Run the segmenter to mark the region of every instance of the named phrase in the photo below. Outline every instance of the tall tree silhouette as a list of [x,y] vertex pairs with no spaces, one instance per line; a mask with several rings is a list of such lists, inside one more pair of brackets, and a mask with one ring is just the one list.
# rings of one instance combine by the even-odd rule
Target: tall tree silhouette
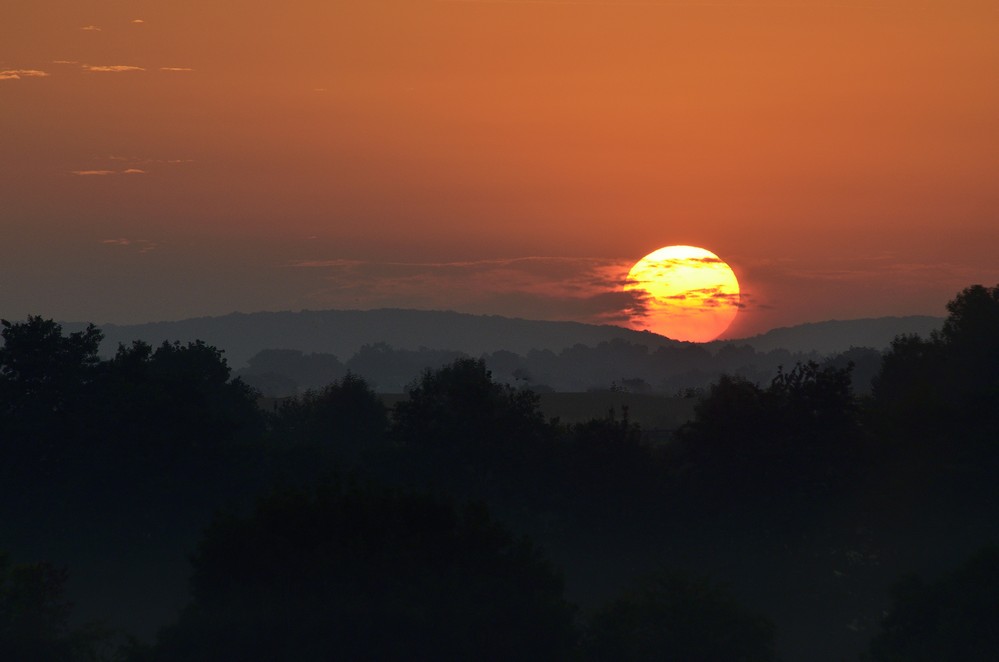
[[989,662],[995,660],[999,645],[999,630],[995,627],[999,616],[999,548],[991,546],[980,550],[954,572],[932,583],[925,583],[916,576],[908,576],[897,583],[892,590],[893,604],[883,621],[881,631],[871,640],[872,657],[879,662],[936,662],[942,660],[960,660],[964,662]]
[[363,459],[364,451],[378,449],[383,445],[388,429],[389,421],[385,406],[365,380],[349,372],[343,379],[335,381],[320,390],[310,390],[299,396],[285,401],[279,408],[274,421],[274,434],[284,443],[302,443],[317,444],[328,449],[340,460],[355,466]]
[[898,337],[885,357],[881,371],[874,383],[874,395],[878,410],[894,428],[916,436],[950,436],[955,428],[974,429],[984,425],[994,432],[999,424],[999,286],[988,288],[981,285],[973,285],[963,290],[947,305],[948,315],[940,332],[927,339],[912,337]]
[[574,644],[573,611],[562,598],[562,582],[530,542],[515,539],[480,507],[458,508],[428,496],[327,483],[316,490],[277,493],[261,501],[251,518],[219,517],[209,530],[194,559],[193,601],[176,626],[164,631],[150,659],[175,661],[213,659],[313,661],[336,659],[399,660],[426,659],[457,660],[566,659]]
[[611,535],[621,540],[633,535],[648,533],[647,523],[660,517],[663,508],[665,473],[660,455],[642,441],[640,427],[629,421],[626,408],[619,418],[612,409],[606,417],[570,426],[563,431],[558,461],[549,478],[541,478],[556,494],[555,511],[573,514],[573,527],[578,531],[599,530],[604,537]]
[[766,389],[739,378],[725,376],[713,385],[707,397],[697,406],[695,419],[679,431],[677,443],[670,449],[670,461],[678,478],[685,479],[706,504],[729,505],[741,502],[744,506],[761,500],[777,504],[791,504],[829,496],[844,484],[858,467],[859,437],[859,419],[851,384],[850,368],[824,367],[810,361],[787,372],[781,370]]
[[94,627],[74,629],[70,627],[71,605],[65,598],[66,571],[45,563],[14,564],[6,553],[0,551],[0,659],[16,662],[96,662],[103,658],[101,654],[107,641],[107,635]]
[[540,411],[538,396],[533,392],[495,383],[482,359],[459,359],[435,371],[428,370],[408,391],[408,398],[395,406],[392,433],[397,442],[410,451],[411,470],[420,467],[425,477],[437,486],[462,494],[491,499],[496,497],[505,502],[530,500],[532,491],[540,489],[551,449],[550,442],[554,432]]
[[999,286],[987,288],[978,284],[965,289],[947,304],[948,316],[938,336],[946,347],[949,386],[954,397],[959,400],[958,407],[963,415],[984,418],[994,423],[999,421],[999,343]]
[[5,429],[4,437],[26,439],[38,444],[54,442],[77,426],[79,416],[85,413],[90,400],[88,387],[96,375],[95,368],[99,362],[98,349],[103,335],[92,324],[83,331],[64,335],[61,326],[53,321],[33,316],[22,322],[0,321],[3,344],[0,349],[0,430]]
[[766,618],[739,605],[725,589],[706,580],[686,577],[675,573],[661,572],[643,580],[638,588],[598,610],[588,624],[585,641],[587,658],[599,662],[651,662],[655,660],[674,660],[706,662],[769,662],[776,659],[773,624]]

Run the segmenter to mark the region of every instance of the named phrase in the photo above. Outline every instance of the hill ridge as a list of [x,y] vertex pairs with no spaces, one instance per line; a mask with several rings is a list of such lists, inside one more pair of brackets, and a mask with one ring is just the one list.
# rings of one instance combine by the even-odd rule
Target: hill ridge
[[[224,350],[231,366],[238,369],[262,349],[294,349],[309,353],[331,353],[345,361],[364,345],[385,343],[397,349],[435,349],[460,351],[475,356],[501,349],[523,355],[532,350],[560,351],[578,344],[593,346],[617,339],[653,348],[688,344],[647,331],[638,331],[614,325],[567,321],[535,320],[491,314],[476,314],[447,310],[426,310],[395,308],[369,309],[316,309],[246,312],[126,325],[101,324],[105,337],[101,353],[113,354],[118,344],[141,340],[155,345],[167,341],[203,340]],[[853,347],[887,348],[894,336],[904,333],[928,334],[941,326],[943,318],[922,315],[818,321],[776,328],[754,336],[716,341],[703,345],[712,351],[726,345],[748,345],[761,352],[782,349],[794,352],[838,353]],[[82,321],[62,323],[68,332],[84,328]]]
[[[180,320],[123,325],[107,324],[100,326],[105,335],[101,353],[112,353],[118,344],[140,339],[156,345],[166,340],[186,342],[199,339],[225,350],[230,364],[237,369],[261,349],[295,349],[312,353],[332,353],[343,359],[348,358],[364,345],[384,342],[398,349],[434,348],[460,351],[473,355],[502,350],[525,354],[532,349],[558,351],[577,344],[595,345],[600,342],[621,339],[652,348],[682,343],[647,331],[637,331],[612,325],[598,325],[572,321],[533,320],[492,315],[480,315],[451,311],[381,308],[369,310],[320,310],[240,312]],[[83,328],[83,322],[62,323],[67,332]]]

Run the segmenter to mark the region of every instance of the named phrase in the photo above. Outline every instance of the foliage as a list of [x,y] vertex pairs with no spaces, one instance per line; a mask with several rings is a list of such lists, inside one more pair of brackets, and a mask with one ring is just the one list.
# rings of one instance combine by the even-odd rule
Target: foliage
[[884,357],[880,373],[874,379],[873,394],[878,413],[886,425],[891,428],[933,430],[946,423],[948,417],[944,403],[942,386],[945,378],[946,355],[942,343],[935,339],[926,340],[916,336],[900,336],[893,340],[891,347]]
[[789,372],[779,371],[767,389],[736,377],[722,376],[695,410],[695,419],[680,430],[677,444],[671,449],[670,462],[705,502],[731,503],[734,498],[788,503],[825,496],[838,487],[857,469],[859,421],[851,384],[850,367],[823,366],[810,362],[798,365]]
[[13,661],[58,662],[97,661],[109,637],[94,626],[73,631],[69,625],[72,608],[64,596],[67,572],[45,563],[13,564],[5,553],[0,553],[0,659]]
[[221,351],[200,341],[185,344],[165,342],[155,349],[143,342],[136,342],[129,346],[120,346],[114,358],[104,364],[102,402],[106,405],[100,412],[105,422],[115,420],[119,431],[132,438],[145,436],[147,446],[168,444],[176,449],[183,445],[193,452],[230,441],[246,431],[262,425],[262,416],[256,406],[254,393],[239,379],[230,379],[231,373]]
[[954,389],[954,396],[960,400],[957,407],[962,415],[984,414],[995,422],[999,417],[999,323],[999,285],[990,289],[978,284],[965,289],[946,305],[949,314],[937,339],[946,347],[948,371],[946,385]]
[[385,439],[389,423],[385,406],[364,380],[349,372],[343,379],[333,382],[320,390],[310,390],[299,396],[285,401],[280,407],[274,422],[274,434],[285,443],[317,443],[329,447],[342,459],[354,464],[360,461],[364,450],[378,447]]
[[660,455],[642,441],[640,427],[629,421],[626,408],[619,419],[612,409],[606,417],[570,426],[563,431],[556,467],[547,478],[541,478],[558,492],[557,509],[571,516],[575,527],[583,531],[596,526],[607,536],[612,530],[617,538],[643,530],[643,522],[656,516],[663,504],[664,467]]
[[278,492],[260,502],[252,517],[222,516],[209,529],[194,560],[193,601],[177,625],[164,632],[152,659],[177,660],[224,659],[256,660],[401,659],[564,659],[573,644],[572,611],[562,598],[562,582],[530,542],[517,540],[478,506],[457,510],[451,505],[428,496],[327,483],[314,491]]
[[6,320],[0,320],[4,343],[0,350],[0,376],[10,387],[21,390],[22,397],[40,397],[51,394],[61,388],[86,381],[87,371],[98,363],[97,353],[102,335],[94,325],[89,325],[85,331],[63,336],[61,326],[53,321],[32,315],[24,323],[12,323]]
[[97,352],[102,336],[99,330],[91,324],[85,331],[64,336],[60,324],[33,315],[24,322],[16,323],[1,319],[3,344],[0,348],[0,434],[6,429],[6,437],[20,437],[33,435],[32,425],[43,420],[55,436],[71,428],[74,420],[88,401],[87,388],[93,380],[98,362]]
[[999,340],[993,332],[999,325],[999,285],[989,288],[976,284],[966,288],[946,305],[949,314],[940,332],[940,337],[945,343],[958,348],[962,352],[970,352],[980,357],[984,354],[989,360],[994,360],[999,352]]
[[405,454],[406,472],[413,477],[420,476],[438,489],[445,489],[462,496],[501,500],[507,503],[524,499],[530,493],[543,488],[541,482],[548,471],[554,431],[541,414],[537,395],[532,392],[496,383],[481,359],[458,359],[435,371],[427,370],[409,390],[407,399],[396,404],[393,414],[392,436]]
[[458,359],[436,371],[426,370],[421,377],[408,391],[408,400],[398,403],[394,413],[396,434],[405,443],[452,449],[478,441],[499,443],[537,434],[544,426],[544,419],[539,409],[537,396],[529,391],[517,389],[494,382],[482,359]]
[[911,336],[898,337],[885,357],[881,372],[874,383],[874,395],[879,412],[888,426],[916,435],[945,433],[957,418],[965,426],[991,429],[994,433],[999,427],[999,286],[988,288],[981,285],[973,285],[963,290],[947,304],[948,316],[940,332],[927,339]]
[[[820,364],[804,362],[771,378],[760,354],[736,345],[717,353],[714,364],[747,368],[691,395],[699,400],[692,423],[654,443],[623,413],[568,426],[546,420],[528,383],[547,382],[563,370],[561,384],[597,379],[634,389],[669,389],[675,374],[706,385],[712,373],[693,374],[709,350],[695,345],[649,351],[623,342],[531,354],[529,362],[509,353],[494,356],[517,389],[496,381],[483,360],[435,354],[445,365],[422,373],[390,416],[369,386],[354,373],[285,403],[272,417],[259,412],[254,391],[232,375],[221,351],[200,342],[122,345],[111,359],[98,358],[98,329],[69,334],[41,317],[3,325],[0,352],[0,522],[19,547],[69,548],[82,566],[130,550],[117,581],[121,587],[172,562],[178,573],[201,528],[221,503],[246,504],[271,484],[310,485],[346,466],[354,474],[463,501],[481,499],[500,520],[545,542],[573,579],[573,596],[591,602],[657,563],[666,562],[731,579],[743,590],[807,580],[829,614],[849,615],[858,633],[840,633],[841,653],[874,619],[882,579],[913,558],[926,567],[946,548],[968,548],[994,536],[997,506],[994,487],[999,423],[999,288],[972,287],[958,294],[943,329],[927,339],[900,336],[881,360],[873,350],[854,350]],[[195,565],[194,601],[156,646],[128,651],[134,660],[409,657],[565,659],[573,646],[572,620],[557,577],[533,548],[516,539],[482,512],[409,492],[331,485],[273,494],[250,517],[220,517],[206,535]],[[773,656],[773,628],[737,606],[726,593],[706,581],[662,575],[598,612],[587,630],[587,652],[596,659],[642,659],[676,649],[678,659],[740,659],[734,651]],[[953,596],[977,596],[959,573],[936,584],[904,583],[874,649],[886,659],[911,659],[910,639],[942,659],[973,655],[953,641],[992,641],[978,633],[978,610],[988,615],[988,590],[973,609]],[[66,626],[62,573],[46,566],[0,572],[3,646],[30,640],[44,661],[48,646],[82,640]],[[431,355],[369,345],[363,357],[395,380],[394,364]],[[851,385],[852,359],[880,367],[871,399],[856,400]],[[782,617],[811,598],[775,596],[766,607]],[[781,644],[809,646],[805,632],[791,630]],[[983,588],[992,582],[983,565],[972,575]],[[276,354],[261,358],[293,364],[304,357]],[[11,608],[13,594],[37,596]],[[935,541],[925,531],[948,531]],[[42,549],[31,557],[56,558]],[[594,371],[582,363],[600,358]]]
[[101,360],[97,354],[102,333],[91,324],[85,331],[64,335],[59,324],[31,316],[24,322],[3,322],[4,345],[0,348],[0,429],[7,444],[0,451],[6,451],[9,466],[44,473],[60,465],[83,470],[79,463],[96,460],[95,451],[120,457],[134,457],[136,452],[162,461],[164,452],[178,458],[218,447],[261,426],[262,419],[251,390],[239,380],[233,380],[221,351],[200,341],[186,344],[165,343],[154,349],[143,341],[120,347],[113,359]]
[[657,660],[673,660],[707,662],[764,662],[775,660],[774,626],[769,620],[746,609],[737,603],[725,589],[704,579],[689,578],[678,574],[662,572],[646,579],[638,589],[602,608],[590,619],[585,638],[586,657],[595,661],[638,662]]
[[882,623],[881,631],[871,642],[871,653],[877,662],[935,662],[941,660],[960,660],[964,662],[995,661],[999,645],[999,630],[995,627],[999,618],[999,548],[991,546],[982,549],[952,573],[933,583],[927,584],[915,576],[908,576],[897,583],[892,590],[893,605]]

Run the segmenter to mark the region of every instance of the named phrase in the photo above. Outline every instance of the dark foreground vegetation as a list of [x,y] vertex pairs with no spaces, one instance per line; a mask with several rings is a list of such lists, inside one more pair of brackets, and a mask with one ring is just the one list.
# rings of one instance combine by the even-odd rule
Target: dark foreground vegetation
[[666,443],[649,444],[624,412],[596,412],[589,422],[567,425],[543,417],[535,393],[494,382],[483,360],[461,358],[423,375],[390,412],[362,379],[350,375],[266,413],[256,406],[256,392],[232,376],[220,352],[202,343],[122,346],[111,360],[98,358],[99,329],[69,334],[42,317],[3,325],[0,353],[0,549],[0,660],[719,660],[995,660],[999,600],[999,500],[999,288],[973,286],[956,295],[943,329],[929,338],[899,337],[885,355],[869,396],[853,393],[850,365],[805,363],[789,366],[767,385],[725,376],[709,388],[691,421]]

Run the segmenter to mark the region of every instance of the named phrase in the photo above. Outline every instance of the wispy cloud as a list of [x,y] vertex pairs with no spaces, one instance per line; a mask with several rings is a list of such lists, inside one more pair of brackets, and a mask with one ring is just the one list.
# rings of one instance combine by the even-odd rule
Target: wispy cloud
[[337,275],[348,275],[366,278],[370,276],[408,281],[414,279],[449,281],[455,279],[494,291],[529,291],[549,293],[556,292],[567,296],[591,294],[596,290],[615,290],[623,286],[630,265],[628,261],[603,258],[573,257],[525,256],[525,257],[439,262],[375,262],[338,259],[295,262],[295,267],[324,268]]
[[313,299],[325,305],[348,307],[389,307],[448,308],[476,313],[502,311],[506,314],[541,319],[584,320],[589,322],[624,324],[645,312],[644,293],[623,290],[630,262],[616,259],[530,256],[513,258],[444,262],[375,262],[343,259],[299,261],[291,266],[324,271],[324,287],[313,295]]
[[133,24],[143,24],[146,22],[142,19],[140,19],[136,18],[138,19],[134,19],[130,22]]
[[95,169],[87,170],[81,170],[71,171],[71,174],[79,176],[109,176],[122,174],[127,175],[147,174],[145,170],[134,168],[128,168],[121,170]]
[[755,267],[763,275],[800,281],[854,283],[862,284],[867,283],[892,282],[896,280],[910,280],[914,283],[924,283],[931,280],[940,281],[946,279],[952,282],[964,282],[975,277],[979,273],[977,267],[942,261],[919,262],[901,259],[890,252],[872,255],[843,258],[823,261],[819,260],[787,259],[777,262],[760,264]]
[[755,329],[763,327],[763,318],[754,316],[757,311],[766,311],[766,328],[824,319],[848,319],[888,315],[939,314],[938,308],[926,308],[927,293],[943,302],[970,282],[999,282],[999,266],[988,262],[933,260],[922,261],[915,257],[907,258],[892,252],[872,252],[826,258],[813,253],[796,256],[733,259],[742,267],[741,276],[752,289],[750,296],[743,292],[743,303],[748,305],[746,324]]
[[80,63],[79,61],[63,60],[55,60],[51,63],[61,65],[79,65]]
[[87,25],[89,26],[84,26],[79,29],[83,31],[101,32],[102,28],[99,27],[94,25]]
[[195,70],[189,67],[160,67],[158,70],[168,72],[191,72]]
[[105,239],[100,242],[105,245],[126,248],[131,248],[136,250],[141,254],[150,252],[157,249],[158,245],[156,242],[145,239],[114,238],[112,239]]
[[145,69],[141,67],[129,65],[85,65],[83,67],[84,71],[98,73],[102,72],[117,73],[124,72],[145,71]]
[[71,171],[73,175],[84,176],[140,175],[146,175],[152,170],[160,170],[164,167],[176,167],[192,163],[194,159],[168,158],[155,158],[120,155],[97,156],[90,162],[89,167]]
[[[659,299],[653,300],[645,289],[624,289],[630,282],[626,276],[634,262],[629,259],[582,257],[529,256],[525,257],[443,262],[373,261],[347,259],[319,259],[297,261],[291,267],[316,270],[323,280],[308,297],[313,305],[343,308],[367,308],[394,307],[432,309],[448,309],[477,314],[496,314],[533,319],[566,320],[652,329],[654,319],[662,316],[669,303]],[[719,285],[705,287],[686,292],[683,300],[675,300],[676,315],[694,319],[705,313],[723,315],[732,310],[761,309],[764,305],[750,292],[732,294]]]
[[13,69],[0,71],[0,80],[18,80],[24,78],[38,78],[51,76],[50,74],[42,70],[28,69]]
[[131,168],[145,170],[145,166],[154,165],[180,165],[194,163],[194,159],[168,158],[160,158],[142,157],[118,155],[109,155],[95,160],[102,160],[102,158],[115,163],[126,164]]

